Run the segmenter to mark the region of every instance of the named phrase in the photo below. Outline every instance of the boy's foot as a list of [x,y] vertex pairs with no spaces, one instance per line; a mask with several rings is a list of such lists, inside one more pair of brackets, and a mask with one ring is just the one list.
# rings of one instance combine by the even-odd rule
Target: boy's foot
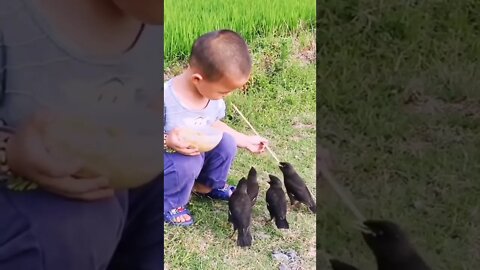
[[223,188],[217,189],[213,189],[208,193],[207,193],[204,195],[213,199],[223,200],[228,201],[231,195],[235,189],[237,187],[226,184],[225,185]]
[[164,218],[165,222],[171,225],[180,226],[189,226],[193,224],[194,222],[193,218],[190,212],[187,208],[183,207],[178,207],[164,213]]

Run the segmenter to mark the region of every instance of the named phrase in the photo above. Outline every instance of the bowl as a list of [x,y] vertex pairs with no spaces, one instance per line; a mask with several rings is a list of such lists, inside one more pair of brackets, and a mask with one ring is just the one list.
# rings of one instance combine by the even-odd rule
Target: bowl
[[223,132],[219,130],[212,128],[193,129],[191,128],[182,128],[181,135],[181,139],[185,141],[194,147],[198,148],[199,152],[209,152],[218,145],[221,140],[223,136]]
[[54,116],[45,129],[42,137],[47,147],[52,154],[62,158],[78,159],[84,162],[85,166],[80,173],[84,176],[103,175],[110,179],[110,185],[117,189],[126,189],[140,186],[156,178],[163,171],[163,143],[162,139],[163,129],[161,125],[160,116],[145,110],[141,110],[123,115],[118,115],[119,111],[108,113],[94,113],[90,110],[71,110],[55,111],[51,112]]

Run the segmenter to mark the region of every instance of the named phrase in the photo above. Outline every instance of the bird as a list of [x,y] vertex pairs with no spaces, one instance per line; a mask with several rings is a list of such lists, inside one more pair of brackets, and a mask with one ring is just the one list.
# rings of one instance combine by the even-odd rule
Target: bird
[[[410,242],[405,232],[394,222],[386,220],[366,220],[359,227],[365,242],[374,255],[377,266],[377,270],[432,270],[421,257]],[[331,259],[330,262],[334,270],[357,270],[359,269],[335,259]]]
[[251,227],[251,218],[252,206],[250,198],[247,192],[247,181],[244,176],[240,180],[236,188],[230,197],[228,203],[229,210],[228,215],[228,221],[233,224],[233,229],[234,229],[232,237],[238,229],[237,246],[244,247],[251,246],[252,242]]
[[430,268],[418,253],[408,238],[406,234],[399,225],[391,221],[385,220],[367,220],[363,222],[362,237],[375,256],[378,270],[402,270],[406,269],[413,270],[430,270]]
[[277,177],[273,175],[269,174],[270,181],[268,182],[270,186],[266,193],[266,198],[267,208],[270,214],[270,221],[275,218],[275,224],[278,229],[289,229],[289,224],[286,217],[287,211],[287,202],[285,194],[282,188],[282,184],[281,180]]
[[280,162],[280,170],[282,171],[284,178],[284,183],[286,190],[288,196],[292,206],[298,201],[308,206],[312,213],[316,213],[316,204],[312,197],[310,192],[302,178],[298,174],[290,163],[286,162]]
[[340,261],[336,259],[330,259],[330,264],[333,270],[360,270],[354,266],[348,264]]
[[258,196],[259,190],[259,185],[257,179],[257,172],[255,168],[253,167],[250,168],[247,178],[247,192],[251,200],[252,204],[252,206],[255,204]]

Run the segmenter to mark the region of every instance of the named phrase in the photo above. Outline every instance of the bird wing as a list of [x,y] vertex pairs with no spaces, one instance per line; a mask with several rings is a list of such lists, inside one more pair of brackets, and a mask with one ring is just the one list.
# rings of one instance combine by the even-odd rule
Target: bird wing
[[[270,191],[267,195],[267,207],[269,210],[271,215],[272,215],[279,218],[285,218],[286,208],[286,201],[284,193],[283,195],[283,190],[277,190],[271,190]],[[283,201],[282,199],[283,196]]]
[[293,195],[295,199],[299,201],[306,202],[312,200],[311,195],[305,183],[301,178],[297,176],[298,177],[293,177],[289,180],[292,182],[288,184],[290,185],[286,185],[287,191]]
[[250,223],[251,211],[251,202],[249,197],[247,196],[246,196],[234,201],[231,208],[230,207],[231,215],[231,219],[234,224],[236,224],[237,227],[241,228],[248,227]]

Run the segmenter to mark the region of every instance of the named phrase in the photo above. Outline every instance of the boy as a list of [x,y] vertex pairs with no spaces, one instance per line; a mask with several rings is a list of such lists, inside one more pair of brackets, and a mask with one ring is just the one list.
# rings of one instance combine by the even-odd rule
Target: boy
[[[195,192],[204,194],[214,199],[228,200],[235,187],[230,186],[226,183],[228,172],[236,155],[237,147],[245,148],[254,153],[263,153],[268,142],[265,138],[257,136],[248,136],[234,130],[221,121],[225,114],[225,104],[223,99],[242,86],[248,81],[252,68],[252,61],[245,40],[238,34],[229,30],[221,30],[203,34],[193,44],[187,68],[179,75],[166,82],[164,86],[165,126],[165,147],[167,151],[164,155],[164,218],[167,223],[175,225],[188,226],[193,224],[193,219],[186,206],[195,183]],[[211,151],[202,154],[195,147],[191,147],[180,140],[183,127],[197,129],[210,127],[222,131],[223,136],[219,144]]]
[[163,221],[159,214],[161,207],[158,197],[162,194],[163,184],[160,179],[156,179],[145,186],[127,191],[112,190],[108,185],[109,180],[101,176],[79,179],[80,164],[71,160],[59,160],[51,156],[40,138],[40,134],[46,121],[45,114],[39,114],[42,101],[64,103],[68,95],[62,87],[72,82],[79,83],[86,95],[96,96],[109,89],[120,87],[137,100],[146,100],[148,95],[160,94],[161,90],[157,89],[162,79],[159,71],[163,69],[163,53],[157,44],[162,44],[163,32],[163,26],[163,0],[0,0],[0,119],[10,128],[0,131],[1,176],[3,180],[13,174],[38,184],[38,189],[23,191],[14,191],[0,184],[0,270],[29,269],[48,270],[67,269],[71,270],[140,269],[162,269],[163,247]]

